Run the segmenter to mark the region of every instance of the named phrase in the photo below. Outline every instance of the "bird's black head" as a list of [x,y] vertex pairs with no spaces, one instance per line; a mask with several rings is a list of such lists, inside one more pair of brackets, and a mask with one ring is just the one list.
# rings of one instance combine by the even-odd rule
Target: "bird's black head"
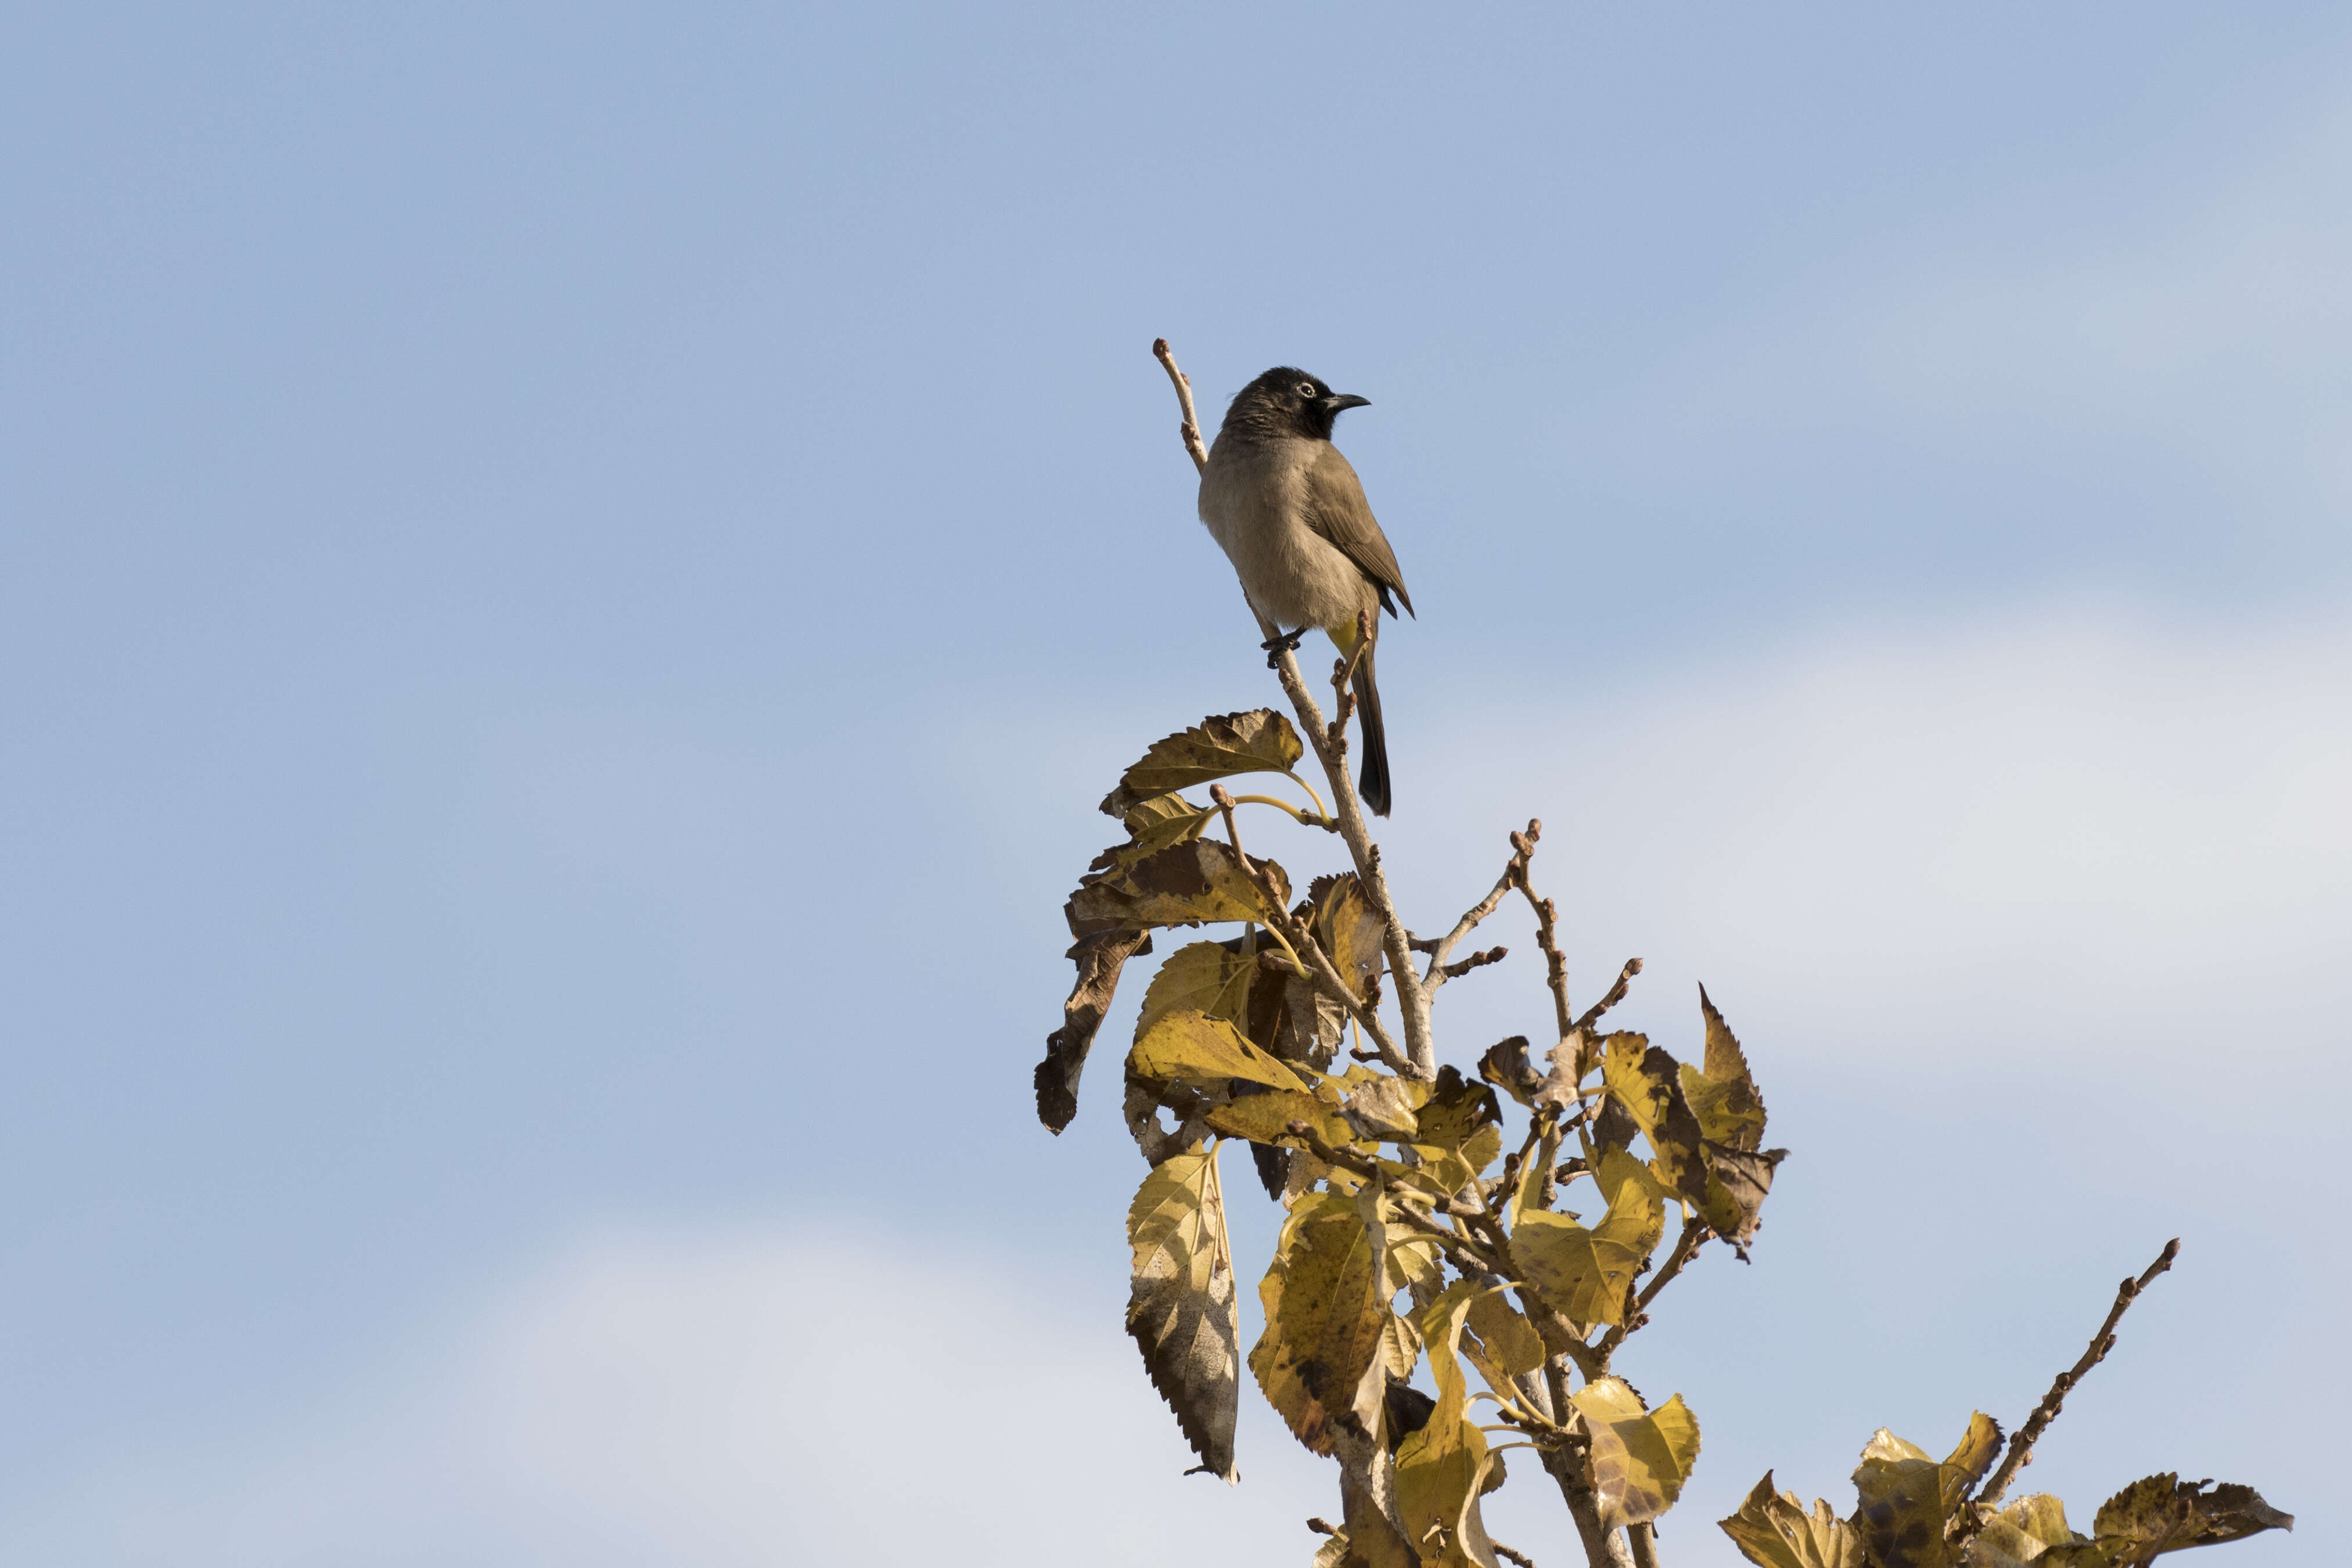
[[1368,405],[1370,400],[1357,395],[1334,394],[1322,380],[1295,367],[1277,366],[1264,373],[1236,395],[1225,417],[1225,427],[1243,427],[1258,434],[1296,436],[1328,440],[1338,414],[1349,408]]

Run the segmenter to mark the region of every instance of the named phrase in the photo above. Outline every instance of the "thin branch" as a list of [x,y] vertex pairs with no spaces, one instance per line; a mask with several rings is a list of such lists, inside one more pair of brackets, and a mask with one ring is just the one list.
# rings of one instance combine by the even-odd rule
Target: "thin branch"
[[1167,340],[1160,338],[1154,341],[1153,352],[1168,373],[1179,399],[1183,417],[1180,431],[1181,437],[1198,469],[1205,470],[1208,454],[1198,422],[1190,380],[1176,364]]
[[1411,937],[1398,913],[1382,868],[1378,847],[1373,841],[1343,758],[1328,744],[1323,714],[1305,683],[1293,651],[1282,647],[1275,652],[1275,668],[1298,717],[1300,732],[1314,749],[1332,788],[1332,811],[1355,865],[1360,884],[1382,925],[1383,949],[1395,979],[1410,1068],[1399,1069],[1420,1080],[1433,1079],[1437,1069],[1429,1018],[1429,998],[1406,945]]
[[1643,961],[1637,957],[1627,960],[1612,985],[1601,1000],[1578,1018],[1574,1026],[1578,1031],[1586,1030],[1604,1014],[1623,999],[1629,988],[1631,979],[1643,972]]
[[1712,1233],[1703,1223],[1686,1214],[1675,1246],[1666,1261],[1634,1297],[1622,1323],[1609,1330],[1593,1348],[1604,1366],[1619,1344],[1647,1323],[1647,1309],[1667,1284],[1679,1274]]
[[1331,680],[1335,697],[1334,715],[1327,727],[1326,737],[1328,746],[1336,753],[1343,755],[1346,750],[1345,730],[1357,707],[1349,682],[1371,646],[1374,628],[1373,612],[1360,609],[1357,623],[1357,641],[1354,648],[1346,658],[1335,660]]
[[1267,910],[1266,930],[1283,943],[1294,963],[1303,965],[1302,973],[1323,993],[1341,1004],[1375,1044],[1381,1059],[1393,1070],[1409,1076],[1408,1064],[1371,1006],[1345,982],[1307,926],[1283,908],[1278,889],[1262,865],[1252,860],[1240,847],[1234,815],[1236,799],[1219,784],[1211,784],[1211,798],[1220,810],[1237,860],[1262,894]]
[[[1430,963],[1423,977],[1425,985],[1433,992],[1453,976],[1447,963],[1448,955],[1459,942],[1495,911],[1524,870],[1526,856],[1532,853],[1533,837],[1513,835],[1513,856],[1489,894],[1463,915],[1447,936],[1426,942],[1412,942],[1412,949],[1431,954]],[[1540,821],[1530,820],[1530,833],[1539,833]]]
[[1515,853],[1511,869],[1513,883],[1527,900],[1538,921],[1538,942],[1547,961],[1547,982],[1553,997],[1559,1038],[1565,1042],[1574,1028],[1566,982],[1566,961],[1556,938],[1557,909],[1552,900],[1538,897],[1532,887],[1529,868],[1535,845],[1540,837],[1540,819],[1531,819],[1526,834],[1512,834],[1511,841]]
[[1439,967],[1434,973],[1444,979],[1455,979],[1475,969],[1498,963],[1507,956],[1507,948],[1499,946],[1475,952],[1467,958]]
[[1490,1539],[1489,1542],[1496,1555],[1521,1568],[1536,1568],[1536,1564],[1527,1556],[1502,1543]]
[[1628,1526],[1627,1533],[1630,1553],[1635,1568],[1660,1568],[1654,1541],[1654,1525],[1650,1521]]
[[1980,1510],[1996,1506],[2020,1468],[2031,1462],[2032,1447],[2059,1413],[2066,1394],[2112,1350],[2116,1342],[2114,1331],[2128,1307],[2157,1277],[2169,1268],[2178,1255],[2179,1241],[2174,1237],[2142,1275],[2122,1281],[2113,1306],[2082,1357],[2070,1370],[2061,1373],[2022,1427],[2011,1436],[2003,1459],[1976,1500]]

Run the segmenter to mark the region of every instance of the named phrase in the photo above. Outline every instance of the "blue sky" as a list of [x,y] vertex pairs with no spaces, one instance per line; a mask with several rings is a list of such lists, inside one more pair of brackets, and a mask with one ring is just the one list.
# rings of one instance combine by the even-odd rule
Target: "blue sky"
[[[1702,977],[1749,1045],[1790,1160],[1753,1267],[1702,1269],[1632,1353],[1636,1382],[1685,1394],[1707,1447],[1666,1543],[1677,1564],[1734,1561],[1710,1525],[1763,1470],[1832,1500],[1873,1426],[1948,1442],[1974,1405],[2013,1421],[2166,1237],[2185,1249],[2034,1467],[2081,1509],[2157,1468],[2253,1481],[2303,1525],[2231,1550],[2250,1568],[2352,1546],[2327,1456],[2347,1382],[2331,1228],[2352,934],[2352,23],[2325,7],[1633,9],[1276,8],[47,8],[0,27],[0,1177],[1,1557],[62,1563],[925,1562],[1304,1561],[1328,1483],[1268,1420],[1244,1426],[1241,1489],[1195,1479],[1119,1329],[1124,1205],[1140,1173],[1097,1080],[1061,1141],[1028,1121],[1026,1076],[1067,984],[1058,903],[1107,830],[1092,803],[1150,737],[1274,696],[1226,567],[1199,527],[1153,336],[1171,337],[1211,412],[1265,364],[1293,362],[1373,401],[1341,426],[1423,612],[1382,649],[1399,803],[1388,851],[1420,924],[1484,890],[1509,826],[1539,815],[1582,990],[1636,952],[1651,963],[1628,1018],[1685,1042]],[[1446,994],[1456,1060],[1542,1016],[1533,972],[1511,964]],[[1523,1485],[1496,1533],[1554,1568],[1565,1532]]]

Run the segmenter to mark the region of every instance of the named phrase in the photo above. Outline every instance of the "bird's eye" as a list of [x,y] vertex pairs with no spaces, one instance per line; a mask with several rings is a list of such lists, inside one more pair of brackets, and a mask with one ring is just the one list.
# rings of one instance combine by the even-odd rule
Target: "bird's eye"
[[1311,401],[1317,398],[1318,395],[1317,387],[1311,383],[1300,383],[1297,389],[1301,396],[1306,399]]

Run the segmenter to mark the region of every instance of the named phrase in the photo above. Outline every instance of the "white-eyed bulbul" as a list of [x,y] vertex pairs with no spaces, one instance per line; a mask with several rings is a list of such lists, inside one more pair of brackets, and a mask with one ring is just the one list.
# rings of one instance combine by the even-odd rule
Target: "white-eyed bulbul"
[[[1232,563],[1272,651],[1312,628],[1321,628],[1344,655],[1355,652],[1360,617],[1369,611],[1376,644],[1381,608],[1395,617],[1395,601],[1412,610],[1394,554],[1370,509],[1356,472],[1329,440],[1338,414],[1370,402],[1354,395],[1334,395],[1320,379],[1284,365],[1265,372],[1234,397],[1210,453],[1199,491],[1199,514]],[[1385,816],[1391,809],[1391,785],[1371,647],[1367,647],[1356,667],[1352,685],[1360,713],[1362,750],[1358,793],[1373,814]]]

